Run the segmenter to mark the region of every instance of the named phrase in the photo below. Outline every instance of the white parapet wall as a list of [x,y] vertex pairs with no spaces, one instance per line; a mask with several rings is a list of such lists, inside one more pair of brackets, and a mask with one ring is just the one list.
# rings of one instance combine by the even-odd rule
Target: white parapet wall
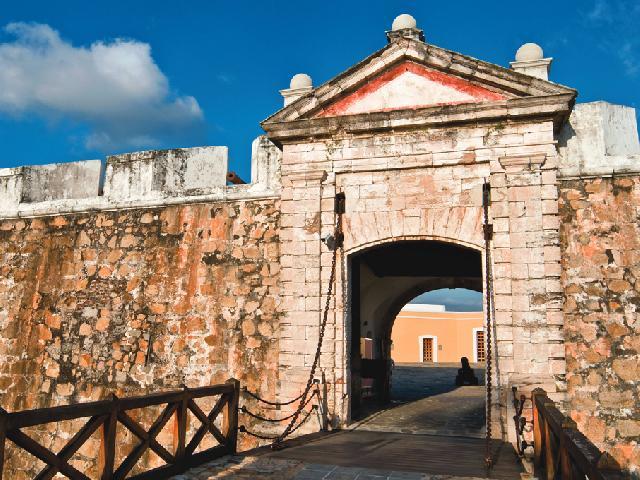
[[104,189],[104,196],[112,202],[159,199],[180,196],[195,196],[222,193],[226,185],[228,154],[228,147],[198,147],[157,151],[147,151],[108,156]]
[[576,105],[568,121],[559,134],[560,168],[560,177],[591,176],[605,176],[640,172],[640,142],[638,136],[635,108],[604,102],[594,102]]
[[84,161],[12,168],[0,169],[0,200],[7,205],[29,204],[54,200],[91,198],[98,195],[102,165],[100,159]]
[[22,173],[23,167],[19,167],[17,168],[6,168],[0,169],[0,211],[12,211],[17,209],[22,199],[23,179]]
[[263,185],[271,189],[280,190],[281,186],[281,174],[280,170],[282,153],[264,134],[256,138],[252,143],[251,172],[251,185]]
[[183,203],[250,199],[279,196],[281,152],[266,137],[260,136],[252,143],[252,183],[240,185],[227,185],[228,147],[203,147],[137,152],[108,156],[103,178],[103,163],[99,160],[0,169],[0,218],[35,216],[98,210],[150,207]]

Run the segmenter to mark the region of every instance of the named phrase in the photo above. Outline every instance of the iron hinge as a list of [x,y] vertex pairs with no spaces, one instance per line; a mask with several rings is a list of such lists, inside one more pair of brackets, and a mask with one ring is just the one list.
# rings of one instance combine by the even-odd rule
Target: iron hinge
[[339,214],[343,214],[345,213],[345,209],[346,197],[344,192],[340,192],[335,195],[334,213]]

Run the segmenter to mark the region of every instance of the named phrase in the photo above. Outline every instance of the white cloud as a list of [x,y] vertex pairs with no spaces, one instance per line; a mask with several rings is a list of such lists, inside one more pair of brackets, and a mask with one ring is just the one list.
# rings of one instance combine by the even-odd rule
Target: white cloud
[[216,75],[216,79],[220,82],[226,84],[232,84],[234,79],[232,75],[225,73],[220,73]]
[[150,45],[138,41],[117,39],[110,42],[96,42],[88,47],[77,47],[62,39],[57,31],[44,24],[11,23],[3,30],[12,37],[12,41],[0,44],[0,112],[16,115],[36,114],[49,118],[66,118],[89,125],[90,132],[85,141],[87,148],[105,150],[121,148],[150,147],[168,138],[177,138],[192,131],[202,124],[203,114],[195,98],[188,96],[174,96],[170,90],[168,80],[153,60]]
[[625,68],[626,73],[631,76],[636,76],[640,71],[640,56],[638,53],[638,49],[635,44],[630,41],[626,41],[620,48],[617,53]]
[[612,15],[610,6],[608,2],[604,0],[596,0],[591,10],[587,14],[588,20],[595,22],[612,22]]
[[603,51],[615,55],[622,65],[626,74],[635,78],[640,72],[640,43],[637,32],[640,21],[640,4],[635,0],[593,0],[588,9],[582,15],[588,27],[599,30],[597,36],[601,39],[599,46]]

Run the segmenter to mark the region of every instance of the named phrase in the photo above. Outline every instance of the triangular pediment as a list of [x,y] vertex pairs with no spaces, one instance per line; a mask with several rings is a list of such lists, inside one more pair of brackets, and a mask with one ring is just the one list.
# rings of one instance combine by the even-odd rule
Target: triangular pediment
[[483,105],[491,103],[503,103],[525,98],[559,96],[575,98],[576,90],[527,75],[416,40],[406,38],[391,43],[336,77],[299,98],[265,120],[262,125],[267,131],[269,126],[297,120],[308,120],[332,117],[348,117],[377,112],[393,112],[423,109],[445,105]]
[[420,108],[437,105],[448,105],[464,103],[497,101],[507,99],[506,95],[472,83],[455,76],[445,74],[434,69],[409,61],[404,61],[375,77],[371,79],[355,91],[339,99],[317,112],[316,117],[355,114],[373,112]]

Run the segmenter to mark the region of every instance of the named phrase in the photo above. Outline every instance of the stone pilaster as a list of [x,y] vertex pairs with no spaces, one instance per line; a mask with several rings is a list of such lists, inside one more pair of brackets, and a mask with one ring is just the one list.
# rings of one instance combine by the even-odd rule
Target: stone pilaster
[[[284,314],[280,323],[279,398],[282,402],[298,396],[306,384],[317,346],[323,299],[326,288],[325,271],[321,268],[324,258],[320,236],[322,221],[322,191],[326,173],[323,169],[318,171],[291,172],[283,176],[282,201],[282,219],[280,235],[281,243],[281,310]],[[328,331],[327,342],[331,343],[333,339]],[[321,374],[319,369],[316,373],[318,379]]]
[[521,392],[526,392],[538,386],[545,388],[551,397],[559,400],[563,398],[565,369],[564,338],[562,327],[562,289],[560,283],[560,253],[557,178],[557,159],[553,145],[540,146],[508,150],[492,166],[492,213],[494,228],[493,254],[495,285],[497,366],[501,388],[501,402],[509,411],[511,407],[510,388],[516,385]]

